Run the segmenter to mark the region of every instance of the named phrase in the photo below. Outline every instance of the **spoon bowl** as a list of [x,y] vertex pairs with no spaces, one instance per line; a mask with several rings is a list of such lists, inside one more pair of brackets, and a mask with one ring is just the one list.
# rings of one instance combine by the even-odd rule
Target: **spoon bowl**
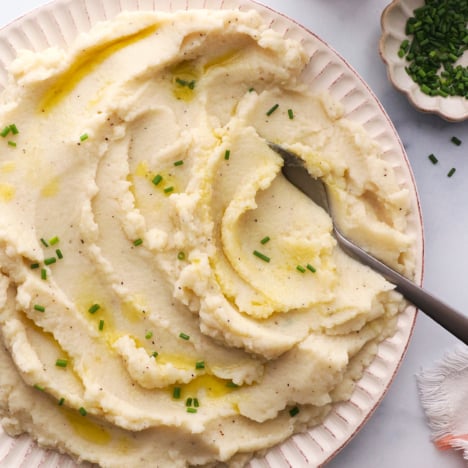
[[382,275],[386,280],[395,285],[395,289],[419,309],[463,342],[468,345],[468,317],[440,300],[363,249],[347,238],[336,225],[328,198],[326,186],[321,179],[312,177],[305,167],[304,162],[299,156],[275,143],[269,143],[270,148],[281,156],[284,162],[282,172],[287,180],[325,210],[331,217],[333,225],[333,234],[341,248],[348,254]]

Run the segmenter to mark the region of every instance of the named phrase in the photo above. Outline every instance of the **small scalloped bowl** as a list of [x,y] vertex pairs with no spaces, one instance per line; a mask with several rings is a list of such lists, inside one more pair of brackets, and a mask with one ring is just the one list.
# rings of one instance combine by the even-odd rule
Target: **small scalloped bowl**
[[[406,61],[398,56],[398,52],[401,42],[406,38],[405,27],[407,19],[412,16],[414,9],[424,5],[424,0],[393,0],[384,10],[381,16],[381,25],[382,33],[379,43],[379,49],[380,55],[387,67],[387,72],[389,79],[396,88],[405,94],[414,106],[421,111],[436,114],[449,121],[460,121],[468,119],[468,99],[455,96],[446,97],[436,96],[432,97],[425,94],[420,90],[418,84],[414,82],[405,70]],[[462,63],[466,66],[468,55],[466,52],[462,59]]]

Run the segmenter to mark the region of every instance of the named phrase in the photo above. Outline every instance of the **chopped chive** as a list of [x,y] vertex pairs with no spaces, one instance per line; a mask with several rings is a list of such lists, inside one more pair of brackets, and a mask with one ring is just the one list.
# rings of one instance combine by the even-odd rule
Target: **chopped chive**
[[195,80],[188,81],[177,77],[175,81],[177,81],[175,82],[181,86],[186,87],[187,87],[192,90],[195,88],[196,82]]
[[189,407],[185,410],[189,413],[197,413],[197,409],[192,407]]
[[46,280],[47,278],[47,270],[44,268],[42,268],[41,271],[41,278],[42,280]]
[[155,351],[150,355],[155,358],[157,357],[159,353],[156,351]]
[[58,405],[61,406],[64,404],[65,400],[66,399],[62,397],[58,402]]
[[175,387],[174,386],[172,395],[174,399],[180,399],[181,395],[181,388],[179,387]]
[[52,237],[49,241],[49,244],[52,246],[58,243],[60,239],[59,238],[58,236],[56,236]]
[[296,268],[299,272],[304,273],[306,272],[306,270],[303,266],[299,265],[297,265]]
[[307,264],[306,268],[313,273],[317,272],[316,271],[316,268],[311,265],[312,264]]
[[455,168],[451,168],[447,175],[447,177],[452,177],[456,171],[456,169]]
[[96,313],[101,307],[100,305],[96,303],[91,306],[90,307],[88,310],[89,313],[92,314]]
[[174,191],[174,187],[172,186],[170,186],[164,189],[165,194],[166,193],[170,193]]
[[9,126],[5,126],[7,127],[4,127],[0,134],[1,136],[5,138],[10,132],[11,131],[11,127]]
[[230,151],[228,148],[225,152],[224,157],[225,160],[229,160],[230,158]]
[[196,361],[195,368],[198,369],[204,369],[205,367],[205,362],[203,361],[198,361],[197,363]]
[[454,135],[451,139],[451,142],[456,145],[459,146],[461,145],[462,141],[458,138],[455,136]]
[[190,340],[190,336],[182,332],[179,335],[180,338],[187,341]]
[[279,105],[280,104],[276,104],[270,108],[266,113],[267,116],[270,116],[271,115],[278,109]]
[[184,161],[183,160],[179,160],[174,162],[174,166],[180,166],[184,164]]
[[88,139],[89,137],[90,136],[86,133],[82,134],[80,137],[80,141],[82,142]]
[[190,396],[189,399],[188,397],[185,403],[186,406],[188,407],[192,406],[193,400]]
[[48,266],[49,265],[56,263],[56,257],[49,257],[44,260],[44,264]]
[[133,244],[135,246],[139,246],[143,244],[143,240],[140,238],[139,238],[135,240],[134,239]]
[[63,254],[61,250],[60,249],[56,249],[56,251],[55,251],[58,258],[59,259],[63,259]]
[[12,147],[16,147],[17,145],[17,143],[13,141],[9,140],[8,143],[8,145]]
[[40,391],[44,391],[45,390],[44,386],[38,384],[34,384],[34,388]]
[[78,411],[81,415],[81,416],[85,416],[87,415],[87,411],[84,407],[80,407]]
[[158,185],[162,180],[163,179],[161,175],[157,174],[159,175],[157,175],[152,179],[152,183],[155,185]]
[[30,266],[31,269],[36,269],[40,267],[40,264],[38,263],[32,263]]
[[153,333],[152,331],[148,331],[145,336],[146,339],[151,339],[153,337]]
[[49,247],[48,243],[47,242],[44,238],[42,238],[40,239],[41,243],[45,246],[43,247]]
[[185,258],[185,253],[182,251],[180,251],[177,256],[178,259],[180,260],[184,260]]
[[250,93],[254,91],[255,90],[252,86],[251,88],[249,88],[248,92],[249,90],[249,94]]
[[270,257],[267,256],[260,252],[254,249],[253,254],[254,255],[264,261],[268,263],[271,260]]
[[41,312],[45,312],[45,307],[41,305],[37,304],[34,305],[34,310]]
[[299,412],[299,408],[296,406],[292,408],[289,412],[290,416],[292,417],[296,416]]
[[290,120],[294,119],[294,113],[292,109],[288,109],[288,115],[289,119],[292,119]]
[[9,127],[10,131],[11,129],[12,134],[16,135],[20,132],[19,131],[16,125],[15,124],[11,124]]
[[434,165],[438,163],[438,159],[437,158],[434,154],[430,154],[428,157],[428,158]]
[[240,386],[232,381],[230,381],[226,383],[226,387],[231,388],[237,388]]
[[270,237],[268,236],[266,236],[262,239],[261,239],[260,243],[264,245],[265,244],[269,242],[270,241]]
[[55,366],[63,368],[67,367],[68,363],[69,362],[65,359],[58,359],[57,358]]
[[101,319],[99,322],[99,326],[98,327],[100,331],[102,331],[104,327],[104,320]]
[[196,398],[194,398],[193,401],[193,405],[196,409],[197,408],[200,406],[199,403],[198,399]]

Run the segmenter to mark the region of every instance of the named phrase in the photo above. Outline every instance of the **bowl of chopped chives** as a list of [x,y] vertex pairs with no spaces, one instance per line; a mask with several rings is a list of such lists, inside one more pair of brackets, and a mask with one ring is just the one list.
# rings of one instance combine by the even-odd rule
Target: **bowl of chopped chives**
[[386,65],[389,79],[396,88],[405,94],[411,103],[421,111],[435,114],[449,121],[462,121],[468,118],[468,54],[466,50],[468,46],[468,2],[464,0],[394,0],[384,10],[381,17],[381,26],[382,32],[379,44],[380,55]]

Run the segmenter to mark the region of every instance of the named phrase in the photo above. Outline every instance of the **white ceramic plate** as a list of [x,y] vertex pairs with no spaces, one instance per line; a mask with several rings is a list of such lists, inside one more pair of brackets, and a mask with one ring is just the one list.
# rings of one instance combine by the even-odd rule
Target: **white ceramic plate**
[[[398,56],[398,51],[403,40],[407,38],[405,34],[405,26],[408,18],[412,16],[414,9],[424,5],[424,0],[394,0],[384,10],[381,17],[381,25],[382,33],[379,44],[380,54],[387,67],[388,77],[395,87],[404,93],[415,107],[422,111],[436,114],[450,121],[460,121],[468,119],[468,99],[454,96],[446,97],[436,96],[432,97],[424,94],[406,72],[405,67],[407,63],[405,59]],[[468,54],[465,53],[460,62],[466,66],[468,59]]]
[[[422,224],[417,193],[409,164],[402,145],[389,118],[366,84],[342,58],[318,37],[295,22],[276,12],[251,0],[56,0],[17,20],[0,31],[0,91],[5,86],[7,78],[5,67],[15,56],[18,49],[26,48],[38,51],[52,45],[67,46],[79,32],[87,30],[98,21],[111,18],[123,10],[162,10],[167,11],[192,8],[238,8],[242,10],[256,9],[271,23],[271,27],[284,35],[301,41],[310,55],[311,60],[304,77],[312,89],[318,91],[326,89],[344,105],[348,118],[361,123],[382,148],[385,158],[392,162],[403,186],[407,187],[412,197],[413,209],[409,227],[415,239],[414,255],[417,260],[416,281],[421,283],[423,267],[423,245]],[[414,326],[416,310],[409,306],[399,318],[395,335],[380,344],[376,358],[365,371],[349,401],[336,405],[323,423],[303,434],[296,435],[279,446],[268,451],[264,457],[253,460],[250,464],[251,468],[320,466],[329,460],[351,439],[370,416],[382,399],[392,380],[405,353]],[[40,449],[26,435],[14,440],[0,430],[0,466],[7,468],[14,467],[42,468],[71,467],[76,466],[69,458]]]

